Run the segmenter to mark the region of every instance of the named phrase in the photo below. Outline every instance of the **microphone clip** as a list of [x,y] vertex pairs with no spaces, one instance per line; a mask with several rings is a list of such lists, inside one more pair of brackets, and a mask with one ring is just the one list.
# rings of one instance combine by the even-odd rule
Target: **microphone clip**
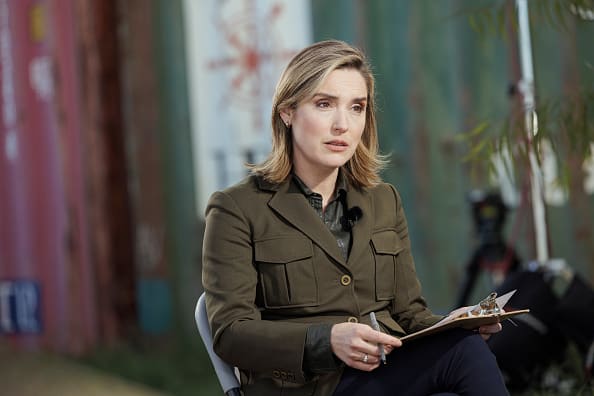
[[346,212],[342,217],[341,221],[344,231],[351,231],[357,222],[357,221],[361,219],[363,215],[361,208],[357,206],[349,208]]

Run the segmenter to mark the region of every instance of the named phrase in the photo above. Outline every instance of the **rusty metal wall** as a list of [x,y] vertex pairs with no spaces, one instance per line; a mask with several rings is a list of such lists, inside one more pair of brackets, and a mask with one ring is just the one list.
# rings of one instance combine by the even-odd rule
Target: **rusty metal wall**
[[99,343],[110,344],[138,333],[133,215],[129,187],[130,182],[124,124],[121,74],[122,62],[119,9],[117,1],[69,0],[4,0],[0,3],[2,118],[0,168],[2,196],[0,203],[0,334],[21,348],[43,348],[74,354],[83,353]]
[[145,0],[120,1],[120,13],[122,21],[121,49],[122,57],[122,101],[124,112],[127,165],[130,170],[128,179],[133,217],[136,282],[137,291],[136,296],[140,331],[151,334],[166,334],[172,327],[172,297],[166,245],[168,238],[165,215],[165,200],[168,192],[164,190],[164,166],[162,154],[162,128],[159,95],[158,64],[157,60],[160,56],[156,51],[155,38],[159,17],[154,14],[152,5],[148,6]]
[[21,348],[48,349],[74,354],[139,336],[195,335],[195,327],[191,313],[200,289],[199,271],[200,231],[195,210],[185,72],[181,1],[142,1],[52,0],[0,1],[0,82],[2,86],[2,114],[0,178],[0,336]]
[[[186,334],[194,334],[191,311],[200,287],[200,225],[195,214],[185,70],[181,0],[0,0],[0,100],[2,120],[0,135],[0,337],[22,348],[46,348],[77,354],[99,344],[108,344],[143,333],[166,335],[182,327]],[[369,52],[378,80],[380,139],[383,151],[392,153],[392,164],[383,176],[402,191],[419,273],[432,307],[445,310],[452,304],[465,264],[474,246],[470,209],[464,195],[478,183],[468,165],[459,162],[465,151],[454,138],[485,114],[507,112],[511,105],[505,91],[515,64],[512,51],[503,42],[482,40],[473,35],[466,19],[453,14],[464,1],[408,1],[313,0],[312,5],[316,39],[333,37],[357,43]],[[594,282],[593,196],[582,192],[581,183],[585,177],[578,162],[569,165],[574,176],[569,204],[549,210],[553,256],[566,258],[572,267]],[[575,25],[568,36],[540,32],[535,42],[537,76],[541,92],[572,91],[583,82],[583,59],[594,64],[590,40],[593,26]],[[508,228],[526,258],[532,258],[529,207],[511,214]],[[550,60],[551,48],[561,48],[561,60]]]
[[121,66],[122,54],[120,31],[121,21],[116,0],[97,1],[91,0],[77,0],[78,36],[80,40],[80,51],[78,55],[80,64],[83,100],[81,133],[83,137],[89,210],[88,223],[92,230],[90,251],[93,258],[97,288],[96,298],[101,338],[109,344],[122,337],[130,336],[136,332],[137,320],[134,241],[134,232],[128,183],[130,171],[126,156],[126,147],[123,106]]
[[[43,348],[79,353],[97,340],[97,333],[91,263],[88,250],[85,196],[80,135],[79,82],[76,77],[75,50],[72,2],[66,1],[2,0],[0,4],[2,113],[2,153],[0,163],[0,183],[2,190],[0,236],[0,284],[4,285],[0,298],[0,313],[3,325],[1,333],[23,348]],[[37,287],[37,293],[18,294],[26,282]],[[22,326],[24,320],[30,326]]]

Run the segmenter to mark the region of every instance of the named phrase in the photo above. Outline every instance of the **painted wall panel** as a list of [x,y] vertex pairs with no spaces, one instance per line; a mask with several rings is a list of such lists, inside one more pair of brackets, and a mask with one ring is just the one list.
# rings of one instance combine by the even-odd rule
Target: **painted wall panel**
[[18,281],[25,280],[34,281],[39,305],[40,331],[34,336],[24,336],[16,332],[10,336],[12,342],[25,348],[44,348],[77,353],[94,341],[95,332],[89,262],[86,255],[84,238],[82,178],[80,170],[80,156],[76,77],[73,64],[74,54],[71,3],[64,1],[26,1],[0,1],[2,69],[3,149],[0,165],[2,176],[2,230],[0,260],[0,279]]
[[[468,15],[489,2],[474,0],[379,0],[367,2],[354,0],[331,1],[313,0],[314,40],[338,38],[360,45],[370,56],[376,75],[378,91],[380,144],[383,152],[391,154],[391,165],[384,173],[384,179],[396,185],[402,194],[407,215],[417,267],[428,300],[435,309],[445,311],[453,305],[466,263],[478,242],[474,233],[467,193],[474,188],[489,188],[493,184],[486,173],[460,160],[467,152],[467,146],[456,139],[459,134],[469,130],[483,119],[503,120],[517,104],[508,95],[510,83],[514,81],[514,36],[505,40],[493,34],[480,34],[471,28]],[[565,95],[573,89],[592,86],[591,64],[594,53],[590,44],[594,23],[573,21],[569,32],[555,31],[537,18],[533,28],[533,42],[538,98]],[[579,164],[574,164],[571,173],[576,177],[571,200],[560,208],[549,206],[552,255],[566,258],[572,267],[594,283],[593,229],[594,195],[583,193]],[[523,205],[509,212],[505,232],[527,262],[535,257],[530,206]],[[492,286],[486,277],[477,287],[475,298],[489,291]],[[561,51],[564,56],[551,56]]]
[[241,180],[247,173],[244,163],[258,163],[265,159],[270,149],[270,109],[275,85],[285,64],[300,49],[311,42],[310,5],[308,0],[291,1],[273,0],[222,2],[211,0],[200,2],[185,0],[184,4],[185,34],[190,106],[192,115],[191,122],[197,192],[197,213],[202,216],[208,199],[212,193]]

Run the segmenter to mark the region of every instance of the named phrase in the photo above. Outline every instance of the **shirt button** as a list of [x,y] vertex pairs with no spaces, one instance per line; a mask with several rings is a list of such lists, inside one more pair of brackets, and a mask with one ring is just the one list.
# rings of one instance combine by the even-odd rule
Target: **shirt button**
[[341,277],[340,281],[343,286],[347,286],[351,283],[351,279],[352,280],[350,276],[345,274]]
[[358,319],[355,317],[349,317],[347,320],[348,322],[353,323],[358,323]]

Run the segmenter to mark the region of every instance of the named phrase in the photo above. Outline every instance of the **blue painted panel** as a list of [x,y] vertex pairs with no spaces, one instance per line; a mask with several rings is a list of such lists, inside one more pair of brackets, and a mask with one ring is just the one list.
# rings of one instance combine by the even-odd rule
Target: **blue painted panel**
[[142,331],[152,335],[162,334],[166,332],[170,329],[172,320],[172,303],[170,287],[165,279],[140,279],[137,286],[138,298],[138,309],[140,325]]
[[5,334],[38,334],[42,332],[41,314],[40,313],[41,300],[40,287],[36,280],[0,280],[0,333]]

